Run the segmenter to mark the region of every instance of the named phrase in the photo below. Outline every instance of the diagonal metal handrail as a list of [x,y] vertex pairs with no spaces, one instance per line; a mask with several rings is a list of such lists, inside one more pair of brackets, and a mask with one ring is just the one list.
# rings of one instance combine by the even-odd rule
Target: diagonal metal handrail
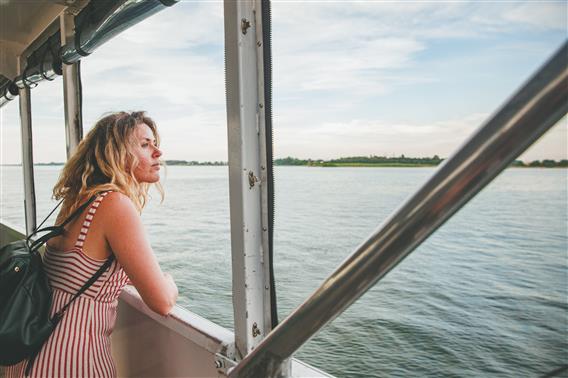
[[296,309],[229,373],[229,377],[282,377],[281,364],[289,357],[324,326],[340,314],[399,263],[440,226],[490,182],[518,156],[568,112],[568,42],[565,42],[552,58],[495,113],[454,155],[445,162],[419,191],[405,203],[341,264],[307,300]]

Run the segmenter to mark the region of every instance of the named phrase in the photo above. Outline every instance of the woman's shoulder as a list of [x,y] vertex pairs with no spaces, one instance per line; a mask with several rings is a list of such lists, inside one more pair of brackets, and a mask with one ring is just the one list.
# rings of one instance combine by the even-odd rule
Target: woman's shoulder
[[135,239],[143,240],[143,227],[140,214],[130,197],[123,193],[113,191],[108,193],[98,207],[95,218],[99,217],[99,221],[102,226],[102,231],[109,242],[111,247],[115,252],[120,254],[121,246],[121,241],[128,240],[130,244]]
[[116,212],[124,212],[129,213],[136,210],[134,204],[130,198],[126,194],[116,191],[109,191],[104,193],[104,198],[101,202],[97,211],[98,212],[113,214],[116,214]]

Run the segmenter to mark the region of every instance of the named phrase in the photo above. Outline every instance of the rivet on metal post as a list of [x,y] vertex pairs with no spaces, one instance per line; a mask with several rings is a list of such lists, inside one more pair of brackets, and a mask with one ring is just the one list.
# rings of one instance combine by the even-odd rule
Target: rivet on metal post
[[256,322],[254,322],[252,328],[252,336],[255,337],[259,336],[261,333]]
[[243,35],[247,34],[248,29],[251,27],[251,22],[244,18],[241,21],[241,30],[243,34]]
[[251,169],[248,174],[249,184],[249,189],[251,189],[254,187],[255,183],[260,181],[258,177],[254,175],[254,173]]

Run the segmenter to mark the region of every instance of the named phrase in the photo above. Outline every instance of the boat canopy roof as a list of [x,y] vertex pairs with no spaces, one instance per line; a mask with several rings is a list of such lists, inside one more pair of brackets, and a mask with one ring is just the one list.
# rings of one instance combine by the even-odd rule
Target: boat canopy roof
[[128,0],[106,1],[74,0],[54,0],[32,1],[1,0],[0,5],[0,107],[17,96],[20,89],[31,88],[44,79],[51,80],[56,76],[62,75],[62,63],[70,65],[89,55],[99,46],[131,26],[160,11],[175,4],[180,0]]
[[55,33],[59,28],[59,15],[66,10],[77,13],[87,4],[88,0],[81,1],[69,0],[54,0],[32,1],[6,0],[0,2],[0,74],[12,81],[18,74],[18,58],[25,54],[29,47],[42,43],[42,35]]

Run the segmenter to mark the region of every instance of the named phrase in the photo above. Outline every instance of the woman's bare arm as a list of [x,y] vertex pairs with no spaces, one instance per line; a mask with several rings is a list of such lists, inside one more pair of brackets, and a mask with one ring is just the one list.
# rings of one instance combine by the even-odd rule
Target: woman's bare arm
[[106,240],[118,261],[141,296],[150,309],[162,315],[167,315],[175,304],[178,293],[177,287],[171,276],[162,272],[152,249],[148,241],[138,212],[134,205],[126,195],[116,192],[111,192],[106,197],[97,211],[97,217],[103,217],[104,222],[104,232]]

